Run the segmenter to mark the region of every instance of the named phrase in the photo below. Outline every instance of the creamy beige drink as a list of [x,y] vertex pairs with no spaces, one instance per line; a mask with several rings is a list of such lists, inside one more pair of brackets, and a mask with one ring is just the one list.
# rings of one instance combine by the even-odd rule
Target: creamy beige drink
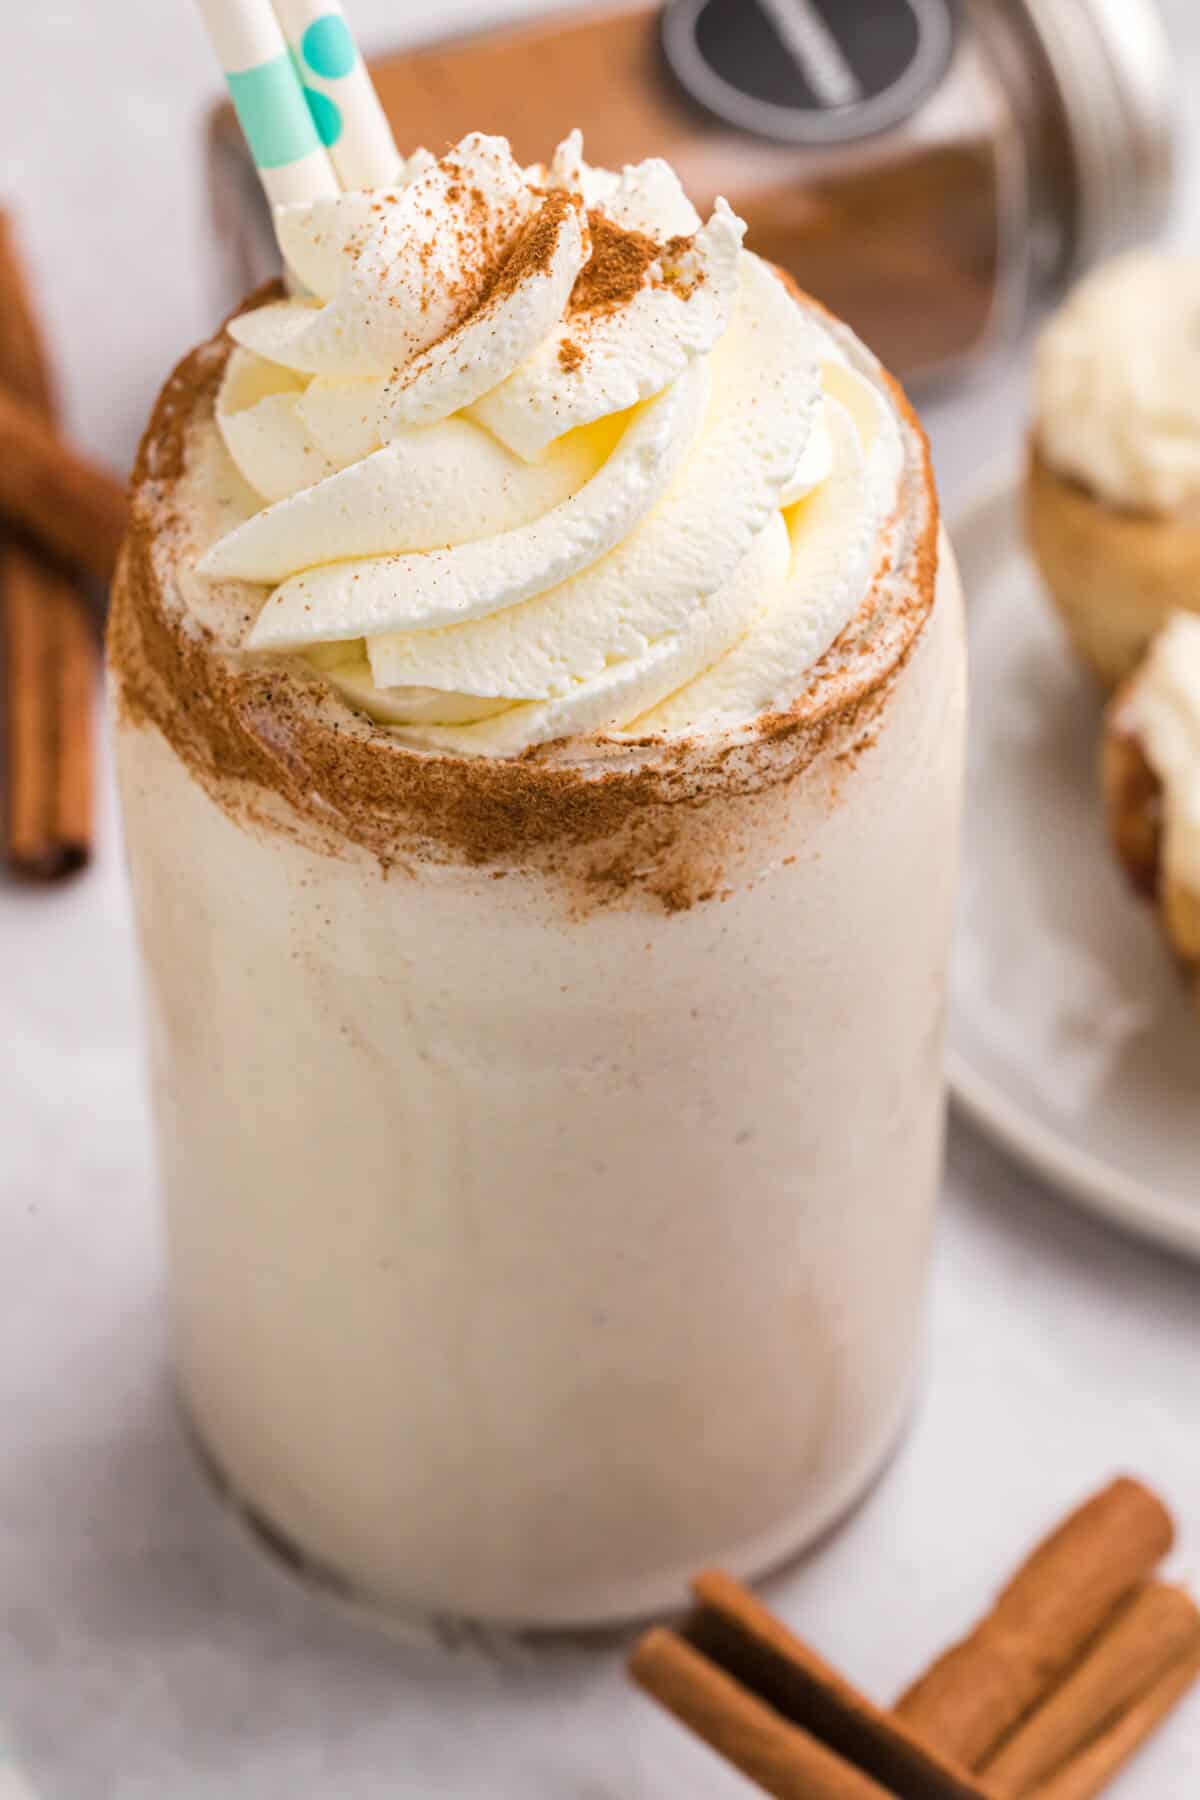
[[567,142],[547,168],[521,173],[500,141],[471,138],[440,164],[416,157],[391,190],[287,209],[278,224],[290,264],[312,297],[259,304],[185,362],[165,392],[146,438],[112,632],[122,790],[143,948],[179,1372],[198,1431],[239,1497],[318,1567],[382,1602],[516,1623],[598,1622],[673,1604],[698,1563],[756,1571],[811,1540],[850,1504],[888,1453],[909,1401],[942,1134],[941,1013],[956,852],[963,714],[962,624],[919,428],[866,351],[750,254],[727,208],[699,221],[664,164],[598,172]]

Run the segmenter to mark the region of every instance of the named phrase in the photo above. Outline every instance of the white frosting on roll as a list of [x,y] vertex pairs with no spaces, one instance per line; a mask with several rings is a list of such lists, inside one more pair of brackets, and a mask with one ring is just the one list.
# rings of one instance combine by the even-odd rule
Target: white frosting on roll
[[238,317],[217,413],[226,448],[263,505],[212,547],[200,566],[207,578],[261,583],[267,591],[247,643],[250,651],[307,653],[354,703],[420,745],[495,756],[584,730],[686,732],[724,727],[791,703],[809,669],[853,616],[872,578],[882,529],[895,506],[903,449],[897,416],[815,311],[798,305],[772,270],[740,247],[744,228],[721,200],[703,225],[667,165],[655,160],[614,174],[586,166],[576,133],[545,168],[520,171],[503,140],[470,136],[438,164],[420,152],[391,189],[280,209],[278,230],[289,263],[312,292]]
[[1099,499],[1120,508],[1170,514],[1200,502],[1200,260],[1141,250],[1115,260],[1088,275],[1042,333],[1035,360],[1035,432],[1040,449],[1053,468],[1084,483]]

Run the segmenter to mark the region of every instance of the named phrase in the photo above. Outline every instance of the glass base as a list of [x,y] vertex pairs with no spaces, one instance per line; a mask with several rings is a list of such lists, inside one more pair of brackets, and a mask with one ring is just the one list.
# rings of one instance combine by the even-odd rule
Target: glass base
[[[187,1435],[212,1486],[257,1544],[294,1577],[326,1597],[339,1611],[389,1635],[433,1647],[495,1646],[518,1639],[583,1636],[593,1640],[605,1633],[623,1635],[635,1627],[679,1614],[685,1607],[689,1577],[698,1570],[678,1571],[613,1592],[611,1603],[584,1611],[550,1605],[519,1619],[485,1618],[384,1599],[363,1590],[292,1538],[241,1493],[210,1448],[182,1395],[178,1401]],[[767,1579],[814,1552],[855,1513],[882,1479],[905,1438],[915,1409],[912,1393],[908,1392],[880,1448],[850,1472],[815,1518],[811,1508],[745,1546],[713,1559],[736,1578],[750,1583]]]

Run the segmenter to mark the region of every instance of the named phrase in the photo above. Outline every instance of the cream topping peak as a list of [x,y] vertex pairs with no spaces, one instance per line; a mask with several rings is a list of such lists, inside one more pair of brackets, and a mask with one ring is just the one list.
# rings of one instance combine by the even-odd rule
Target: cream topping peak
[[589,168],[574,133],[546,166],[522,171],[503,140],[472,134],[439,162],[418,152],[389,189],[279,209],[278,230],[289,264],[311,292],[240,316],[217,413],[226,446],[258,502],[201,562],[208,578],[258,583],[268,590],[247,641],[250,651],[311,653],[351,700],[422,745],[501,755],[580,730],[708,730],[787,703],[861,600],[897,487],[902,449],[896,417],[814,312],[798,305],[772,270],[742,249],[743,225],[721,199],[701,222],[667,164],[655,159],[615,173]]

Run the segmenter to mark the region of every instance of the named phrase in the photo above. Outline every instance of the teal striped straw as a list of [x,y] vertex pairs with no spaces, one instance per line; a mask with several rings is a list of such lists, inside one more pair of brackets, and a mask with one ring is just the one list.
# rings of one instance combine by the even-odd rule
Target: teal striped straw
[[341,188],[334,166],[320,136],[301,78],[271,0],[199,0],[199,5],[256,168],[272,205],[311,200],[337,194]]

